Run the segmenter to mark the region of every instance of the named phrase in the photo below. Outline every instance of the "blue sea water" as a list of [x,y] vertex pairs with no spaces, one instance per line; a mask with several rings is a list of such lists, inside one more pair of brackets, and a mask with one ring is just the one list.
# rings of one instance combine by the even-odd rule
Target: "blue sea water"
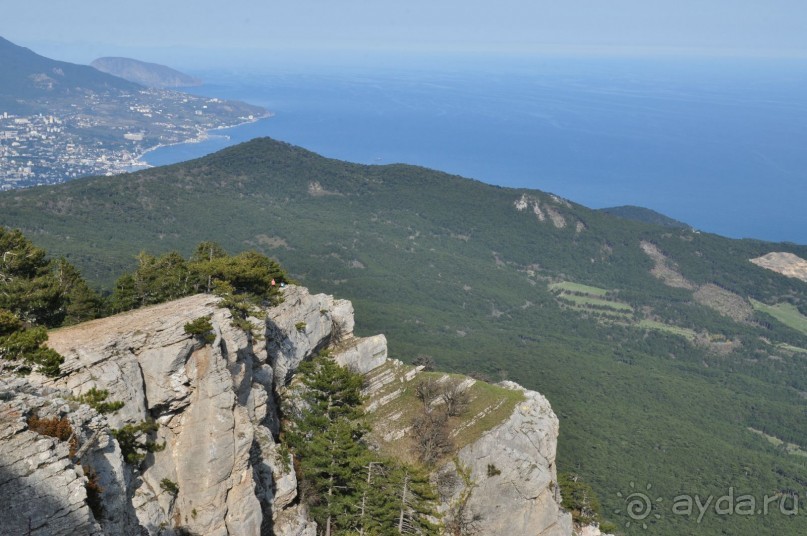
[[242,100],[267,107],[274,117],[216,133],[206,142],[162,148],[146,156],[150,164],[161,165],[191,159],[257,136],[267,136],[293,143],[330,157],[368,164],[404,162],[447,171],[498,185],[535,188],[554,193],[593,208],[630,204],[651,208],[703,230],[733,237],[749,237],[807,244],[807,63],[799,60],[547,58],[399,66],[395,64],[345,67],[262,67],[250,72],[200,72],[207,84],[192,91],[203,95]]

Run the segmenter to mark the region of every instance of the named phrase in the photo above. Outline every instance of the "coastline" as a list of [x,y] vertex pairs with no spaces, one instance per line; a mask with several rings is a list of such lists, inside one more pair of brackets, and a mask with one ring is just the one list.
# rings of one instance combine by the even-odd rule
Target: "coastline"
[[[274,113],[268,110],[264,115],[256,116],[252,119],[229,125],[224,125],[209,129],[201,129],[197,131],[196,136],[185,140],[173,143],[161,143],[150,147],[135,155],[127,167],[128,172],[156,167],[144,160],[144,157],[150,153],[165,147],[173,147],[181,145],[199,143],[210,139],[216,136],[213,132],[217,131],[234,128],[258,122],[258,121],[274,117]],[[225,135],[220,136],[224,138],[229,138]]]

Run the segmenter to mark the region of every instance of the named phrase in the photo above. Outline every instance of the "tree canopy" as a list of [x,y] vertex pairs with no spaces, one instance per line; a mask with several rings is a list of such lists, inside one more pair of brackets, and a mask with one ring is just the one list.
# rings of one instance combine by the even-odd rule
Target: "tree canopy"
[[258,314],[256,306],[280,301],[279,286],[288,280],[286,274],[277,262],[255,251],[247,251],[231,256],[214,242],[202,242],[188,260],[176,251],[157,256],[142,252],[137,256],[138,266],[134,272],[125,274],[118,279],[111,295],[106,300],[90,288],[77,269],[65,258],[49,259],[45,251],[35,246],[19,231],[0,227],[0,366],[23,374],[36,369],[50,376],[57,376],[63,359],[58,353],[44,346],[47,336],[47,329],[81,322],[102,316],[110,312],[119,312],[163,302],[201,292],[215,292],[222,297],[222,304],[233,312],[234,322],[248,330],[247,316]]
[[43,345],[47,338],[47,328],[73,323],[97,317],[101,312],[101,300],[86,284],[76,269],[66,259],[49,260],[44,250],[34,246],[19,230],[10,230],[0,227],[0,359],[3,368],[9,368],[20,373],[27,373],[35,368],[48,376],[57,376],[63,359],[59,354]]
[[[118,312],[167,301],[202,292],[212,292],[224,288],[220,293],[246,297],[255,304],[263,302],[275,303],[279,295],[278,286],[287,280],[286,273],[277,262],[256,251],[247,251],[234,255],[229,255],[215,242],[201,242],[188,260],[174,250],[158,257],[142,251],[137,257],[138,265],[134,272],[125,274],[117,280],[110,301],[112,310]],[[220,283],[227,283],[223,288]]]
[[393,460],[383,459],[370,450],[365,438],[368,428],[364,422],[361,396],[362,376],[340,366],[327,356],[322,356],[302,364],[298,372],[298,401],[287,413],[291,417],[284,434],[295,457],[295,464],[301,483],[301,495],[325,535],[350,534],[437,534],[437,528],[428,518],[434,515],[436,496],[424,470]]

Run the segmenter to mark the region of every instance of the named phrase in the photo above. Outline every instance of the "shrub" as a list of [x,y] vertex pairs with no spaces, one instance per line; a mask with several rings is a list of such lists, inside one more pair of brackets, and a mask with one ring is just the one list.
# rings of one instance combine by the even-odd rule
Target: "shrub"
[[113,412],[123,407],[125,403],[121,401],[113,401],[107,402],[106,400],[109,394],[108,390],[99,390],[94,387],[85,393],[75,398],[78,402],[88,405],[100,413],[104,414]]
[[211,321],[211,315],[200,317],[184,325],[184,332],[198,338],[206,344],[212,343],[215,339],[215,335]]
[[307,324],[306,323],[301,321],[302,322],[297,322],[295,325],[295,329],[299,332],[304,332],[307,326]]
[[616,524],[606,521],[600,522],[600,529],[602,533],[607,534],[612,534],[616,532],[618,528]]
[[580,479],[578,475],[571,473],[562,473],[558,475],[558,483],[561,489],[562,502],[562,506],[571,512],[574,521],[583,525],[587,525],[597,521],[600,513],[600,504],[596,495],[590,485]]
[[458,416],[466,411],[470,400],[470,395],[467,388],[460,379],[451,379],[443,384],[440,395],[445,404],[446,411],[449,416]]
[[213,279],[213,293],[221,298],[220,306],[228,309],[232,315],[232,325],[253,336],[255,335],[253,324],[250,322],[249,317],[263,318],[265,314],[258,306],[260,300],[255,296],[241,293],[237,293],[235,287],[227,281]]
[[160,445],[143,437],[157,430],[159,425],[152,421],[143,421],[137,424],[127,424],[123,427],[117,430],[112,431],[112,434],[119,443],[123,456],[127,463],[137,465],[145,459],[146,454],[160,451],[165,448],[165,443]]
[[160,488],[164,491],[170,494],[175,495],[179,494],[179,487],[177,483],[167,478],[163,478],[160,482]]
[[415,394],[418,399],[423,405],[425,410],[428,411],[431,404],[439,394],[439,384],[432,378],[431,377],[420,380],[415,387]]
[[[52,349],[42,346],[48,337],[46,329],[41,327],[26,328],[11,332],[8,336],[0,336],[0,358],[5,360],[22,362],[15,368],[18,373],[27,373],[31,371],[33,365],[37,365],[39,371],[50,377],[60,376],[60,366],[65,359]],[[6,312],[1,320],[4,328],[11,329],[10,316]]]
[[41,419],[36,415],[32,415],[27,422],[29,429],[39,434],[55,438],[62,442],[69,441],[69,455],[71,459],[75,456],[78,446],[78,442],[73,432],[72,426],[67,418],[51,418]]
[[446,413],[429,413],[423,412],[415,417],[412,423],[412,428],[415,452],[420,462],[428,466],[431,466],[454,449],[454,445],[449,433]]
[[423,366],[423,371],[434,371],[436,368],[436,364],[434,360],[431,356],[424,354],[420,354],[413,360],[412,364],[415,366]]

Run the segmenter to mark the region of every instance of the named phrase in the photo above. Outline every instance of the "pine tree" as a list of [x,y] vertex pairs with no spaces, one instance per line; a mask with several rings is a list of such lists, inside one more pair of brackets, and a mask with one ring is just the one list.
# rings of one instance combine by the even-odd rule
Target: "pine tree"
[[135,282],[135,278],[133,274],[124,274],[116,280],[113,292],[109,300],[109,307],[112,312],[116,313],[133,309],[139,306],[139,302]]
[[299,372],[299,402],[289,412],[294,419],[285,435],[295,455],[300,476],[303,499],[326,536],[341,534],[379,535],[410,534],[438,534],[437,528],[427,517],[435,515],[433,505],[436,497],[426,473],[390,460],[381,460],[369,448],[364,439],[368,429],[363,421],[361,389],[362,377],[340,366],[328,357],[319,357],[300,366]]
[[[63,359],[59,354],[43,345],[47,338],[46,328],[60,326],[65,319],[80,310],[71,306],[71,297],[75,297],[77,305],[81,293],[88,288],[76,270],[65,260],[52,262],[47,259],[44,250],[36,247],[17,230],[10,230],[0,227],[0,357],[8,367],[20,373],[30,372],[36,365],[38,370],[49,376],[57,376]],[[96,315],[98,310],[92,311],[97,302],[82,311],[81,315]]]
[[213,265],[214,259],[222,258],[227,256],[226,251],[217,243],[210,241],[204,241],[198,245],[195,251],[189,261],[197,274],[196,286],[196,290],[211,293],[213,289]]
[[26,324],[53,327],[60,325],[64,315],[65,298],[53,273],[44,251],[31,243],[17,230],[6,230],[0,226],[0,307],[13,313]]
[[54,274],[61,290],[66,299],[64,325],[71,325],[100,317],[103,312],[103,302],[99,295],[91,289],[81,276],[79,271],[63,257],[56,260],[53,264],[55,272]]
[[285,273],[278,263],[255,251],[246,251],[232,257],[214,242],[201,242],[187,262],[176,250],[157,257],[142,251],[138,256],[138,266],[134,272],[121,276],[117,281],[110,302],[113,311],[119,312],[147,305],[160,303],[201,292],[216,293],[223,283],[228,285],[226,294],[238,297],[238,301],[258,305],[264,302],[275,303],[279,301],[279,285],[287,279]]
[[290,442],[299,463],[308,491],[307,501],[314,517],[328,536],[350,527],[358,506],[357,495],[360,485],[360,475],[367,447],[361,441],[367,429],[361,420],[361,376],[352,373],[327,357],[320,357],[302,365],[299,370],[302,385],[301,404],[304,409],[299,413],[289,436]]

